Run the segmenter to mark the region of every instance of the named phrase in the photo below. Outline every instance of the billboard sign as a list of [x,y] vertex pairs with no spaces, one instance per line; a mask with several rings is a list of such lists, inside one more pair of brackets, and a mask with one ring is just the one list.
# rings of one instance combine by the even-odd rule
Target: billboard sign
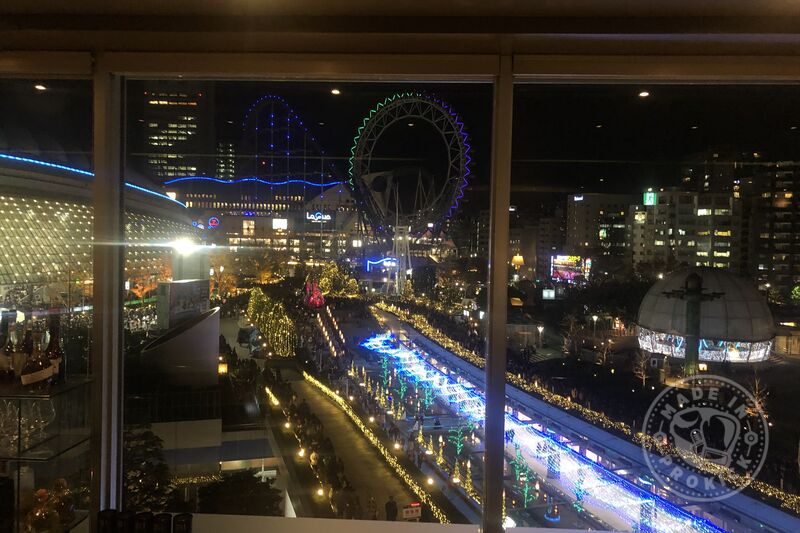
[[592,259],[573,255],[557,255],[551,257],[551,279],[558,281],[565,281],[569,283],[573,283],[580,279],[585,280],[589,278],[592,263]]

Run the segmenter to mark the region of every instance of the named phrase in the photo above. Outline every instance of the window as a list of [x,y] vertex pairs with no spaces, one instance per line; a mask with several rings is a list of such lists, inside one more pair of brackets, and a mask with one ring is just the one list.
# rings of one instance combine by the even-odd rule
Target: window
[[242,236],[255,236],[255,220],[242,220]]

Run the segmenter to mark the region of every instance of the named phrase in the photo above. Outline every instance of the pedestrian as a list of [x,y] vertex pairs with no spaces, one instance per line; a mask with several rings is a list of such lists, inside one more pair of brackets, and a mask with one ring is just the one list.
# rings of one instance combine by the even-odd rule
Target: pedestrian
[[385,512],[387,521],[396,521],[398,510],[396,502],[394,500],[393,495],[390,495],[388,500],[385,505]]
[[378,520],[378,511],[377,504],[375,500],[374,496],[370,496],[367,506],[367,510],[368,516],[370,520]]

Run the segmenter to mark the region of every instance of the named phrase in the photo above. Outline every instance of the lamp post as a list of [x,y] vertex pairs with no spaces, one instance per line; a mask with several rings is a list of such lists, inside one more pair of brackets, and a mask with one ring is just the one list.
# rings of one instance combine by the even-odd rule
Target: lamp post
[[599,317],[597,316],[599,315],[592,315],[593,325],[593,340],[595,336],[596,338],[596,324]]
[[544,328],[542,325],[538,325],[537,328],[539,335],[539,347],[541,348],[543,344],[543,332]]

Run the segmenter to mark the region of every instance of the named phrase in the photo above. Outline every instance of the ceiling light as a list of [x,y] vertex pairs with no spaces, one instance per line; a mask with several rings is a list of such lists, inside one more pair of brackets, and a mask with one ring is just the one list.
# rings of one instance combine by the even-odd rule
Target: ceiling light
[[407,125],[410,127],[413,127],[414,125],[414,123],[413,122],[409,122]]
[[34,88],[39,91],[44,91],[48,88],[42,84],[37,84],[33,86],[35,87]]
[[650,96],[650,93],[647,91],[642,91],[637,95],[641,98],[645,98]]
[[339,89],[335,88],[334,89],[330,89],[332,90],[330,91],[332,95],[340,95],[341,93],[341,91]]

